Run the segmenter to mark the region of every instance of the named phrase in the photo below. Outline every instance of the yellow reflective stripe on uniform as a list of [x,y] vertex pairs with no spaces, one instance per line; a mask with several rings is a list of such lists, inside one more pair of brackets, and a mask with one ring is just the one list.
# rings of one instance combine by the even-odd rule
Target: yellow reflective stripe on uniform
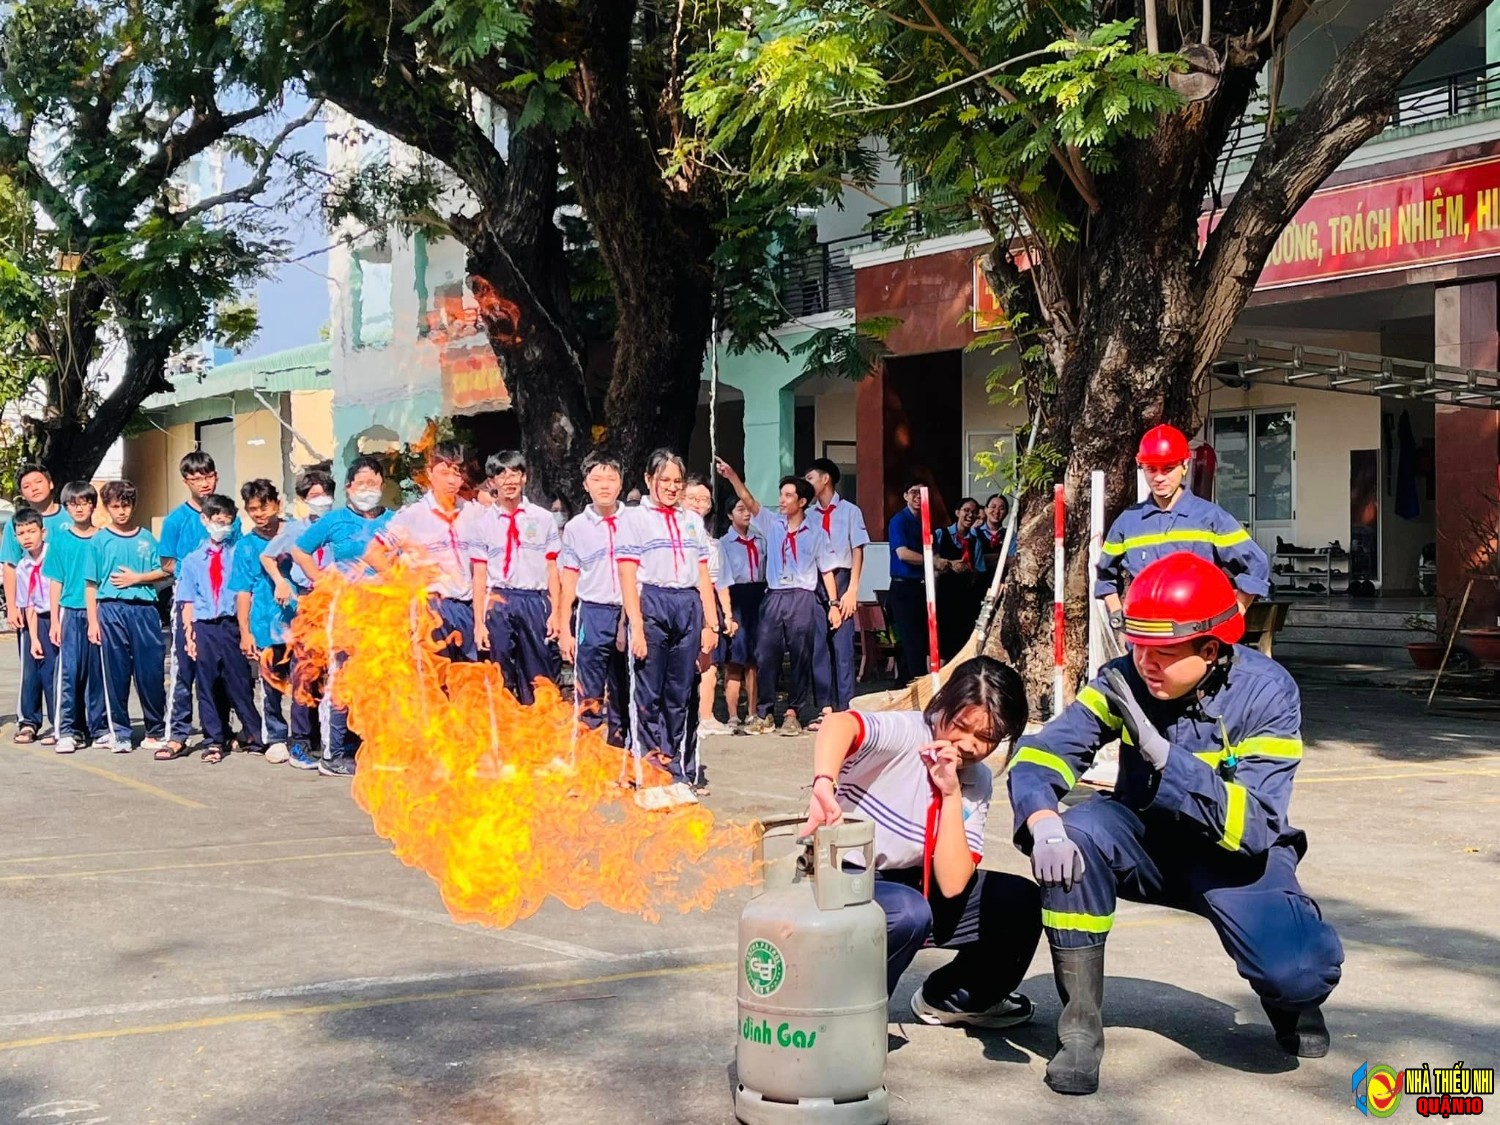
[[1063,759],[1048,752],[1032,747],[1023,747],[1012,758],[1007,767],[1007,772],[1023,762],[1051,769],[1060,775],[1070,790],[1077,783],[1074,773]]
[[1085,707],[1106,726],[1113,730],[1119,730],[1122,726],[1122,719],[1113,714],[1106,699],[1101,692],[1091,686],[1085,686],[1077,694],[1076,701]]
[[1303,757],[1303,744],[1301,738],[1295,738],[1272,736],[1252,736],[1230,749],[1240,758],[1255,756],[1299,760]]
[[1103,554],[1110,555],[1123,555],[1127,547],[1124,542],[1111,541],[1107,540],[1102,545],[1101,550]]
[[1227,802],[1224,833],[1218,842],[1220,846],[1232,852],[1239,850],[1245,826],[1247,803],[1247,792],[1243,786],[1232,782],[1225,785]]
[[1198,752],[1193,753],[1195,757],[1203,761],[1211,767],[1216,769],[1227,757],[1226,751]]
[[1072,930],[1093,933],[1108,933],[1112,927],[1115,915],[1099,916],[1081,913],[1051,911],[1044,908],[1042,912],[1042,919],[1044,927],[1055,929]]
[[[1248,541],[1250,537],[1248,532],[1242,528],[1232,532],[1218,533],[1205,529],[1178,529],[1161,533],[1154,533],[1124,538],[1120,551],[1174,543],[1199,542],[1222,548],[1233,546]],[[1111,545],[1106,543],[1103,548],[1108,552]]]

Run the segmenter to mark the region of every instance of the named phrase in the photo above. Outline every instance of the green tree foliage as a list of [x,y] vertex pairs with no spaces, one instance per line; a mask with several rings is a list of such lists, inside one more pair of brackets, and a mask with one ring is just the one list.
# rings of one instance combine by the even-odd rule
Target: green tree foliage
[[[169,388],[168,363],[175,350],[208,334],[231,346],[254,334],[255,314],[236,295],[283,254],[283,216],[315,170],[312,162],[285,151],[286,141],[319,107],[294,118],[280,110],[285,74],[275,57],[250,43],[229,5],[199,0],[25,0],[0,10],[0,169],[20,206],[6,209],[0,237],[0,362],[6,373],[6,402],[22,401],[25,445],[62,479],[88,477],[146,396]],[[107,393],[99,382],[99,366],[107,348],[124,349],[124,378]]]
[[[983,265],[1006,313],[1000,336],[988,340],[1015,370],[996,382],[1014,388],[1041,421],[1034,454],[1013,476],[1031,489],[1060,478],[1070,494],[1069,558],[1085,559],[1088,474],[1108,469],[1111,508],[1130,500],[1130,457],[1138,433],[1160,420],[1196,429],[1199,393],[1280,231],[1328,174],[1391,119],[1398,85],[1435,47],[1484,12],[1485,0],[1392,0],[1335,59],[1315,91],[1293,115],[1275,105],[1278,67],[1272,73],[1269,106],[1257,103],[1267,62],[1283,58],[1290,34],[1317,6],[1314,0],[1237,0],[1163,5],[1159,31],[1139,24],[1136,0],[747,0],[740,19],[694,58],[683,106],[701,125],[679,156],[684,161],[727,162],[753,187],[795,181],[833,200],[853,152],[878,142],[897,159],[920,195],[887,218],[892,237],[937,233],[955,224],[983,227],[994,239]],[[1021,559],[1006,589],[1001,636],[1042,699],[1050,660],[1044,617],[1053,594],[1046,559],[1050,518],[1042,505],[1029,505],[1022,516]],[[1248,120],[1274,123],[1209,238],[1200,241],[1200,215],[1217,191],[1228,141]],[[1080,560],[1068,572],[1072,653],[1081,655],[1086,577]]]

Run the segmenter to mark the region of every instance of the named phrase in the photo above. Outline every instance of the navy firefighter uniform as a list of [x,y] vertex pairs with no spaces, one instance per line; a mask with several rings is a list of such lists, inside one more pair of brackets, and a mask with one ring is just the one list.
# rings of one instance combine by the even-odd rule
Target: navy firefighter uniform
[[[1226,577],[1202,559],[1177,553],[1142,573],[1125,604],[1126,637],[1137,648],[1183,638],[1220,640],[1218,653],[1197,685],[1175,700],[1152,696],[1132,654],[1110,662],[1065,711],[1036,734],[1020,739],[1007,771],[1017,845],[1037,862],[1043,845],[1065,848],[1079,864],[1061,878],[1040,873],[1044,925],[1065,1005],[1058,1041],[1066,1047],[1070,1031],[1098,1040],[1080,1052],[1095,1087],[1103,1046],[1097,1007],[1102,996],[1103,948],[1114,924],[1117,898],[1184,909],[1209,920],[1240,974],[1258,995],[1284,1050],[1313,1058],[1328,1048],[1319,1007],[1339,981],[1343,952],[1339,937],[1298,883],[1296,871],[1308,842],[1288,817],[1293,781],[1303,755],[1299,692],[1290,674],[1268,657],[1232,642],[1243,635],[1243,623]],[[1169,615],[1160,611],[1137,617],[1165,571],[1219,587],[1218,604]],[[1076,804],[1055,817],[1059,802],[1105,744],[1121,740],[1119,776],[1113,793]],[[1068,1019],[1068,990],[1095,994],[1081,1002],[1092,1009],[1088,1035]],[[1056,1076],[1049,1066],[1048,1083],[1067,1093],[1093,1092],[1076,1074]]]
[[1217,504],[1190,493],[1185,484],[1191,454],[1187,437],[1175,427],[1160,424],[1141,436],[1136,461],[1152,479],[1153,495],[1123,511],[1110,527],[1103,541],[1094,590],[1095,597],[1124,596],[1130,580],[1152,563],[1176,552],[1188,552],[1205,558],[1227,573],[1241,594],[1259,598],[1269,595],[1270,568],[1264,550],[1254,541],[1238,519]]

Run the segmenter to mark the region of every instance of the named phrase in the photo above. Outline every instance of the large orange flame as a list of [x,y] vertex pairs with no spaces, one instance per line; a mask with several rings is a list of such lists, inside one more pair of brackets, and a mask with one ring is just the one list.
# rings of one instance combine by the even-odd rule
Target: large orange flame
[[[379,574],[355,582],[330,570],[302,600],[290,637],[303,659],[299,682],[309,682],[327,666],[330,651],[348,654],[333,678],[332,694],[363,738],[353,789],[355,798],[402,860],[433,877],[454,920],[505,927],[536,912],[550,895],[574,909],[597,903],[655,921],[663,910],[707,909],[718,894],[752,881],[754,827],[716,825],[712,812],[700,805],[665,811],[642,809],[622,786],[622,752],[576,722],[574,708],[549,684],[541,685],[534,706],[523,706],[504,688],[497,664],[451,663],[426,641],[440,622],[421,594],[432,573],[428,566],[400,561]],[[646,784],[666,783],[657,773]]]

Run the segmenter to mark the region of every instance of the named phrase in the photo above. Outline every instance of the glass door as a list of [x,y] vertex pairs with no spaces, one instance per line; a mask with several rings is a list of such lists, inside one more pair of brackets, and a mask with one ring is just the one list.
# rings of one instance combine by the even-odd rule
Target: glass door
[[1211,419],[1211,440],[1217,456],[1215,491],[1217,502],[1246,526],[1252,536],[1270,555],[1275,553],[1278,535],[1288,542],[1294,540],[1295,514],[1295,416],[1290,407],[1214,414]]

